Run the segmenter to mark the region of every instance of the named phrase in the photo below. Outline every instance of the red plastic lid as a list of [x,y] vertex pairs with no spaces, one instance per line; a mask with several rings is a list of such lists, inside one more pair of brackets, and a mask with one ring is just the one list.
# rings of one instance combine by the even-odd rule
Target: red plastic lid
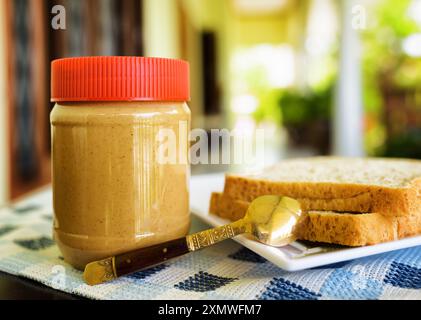
[[51,62],[51,101],[57,102],[70,101],[190,101],[189,82],[189,66],[188,62],[181,60],[162,58],[110,56],[98,56],[96,57],[82,57],[58,59]]

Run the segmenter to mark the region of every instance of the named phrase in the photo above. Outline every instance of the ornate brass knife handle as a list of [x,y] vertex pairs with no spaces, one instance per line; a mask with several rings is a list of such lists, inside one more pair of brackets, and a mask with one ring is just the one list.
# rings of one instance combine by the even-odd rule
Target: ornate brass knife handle
[[243,219],[230,224],[199,232],[186,236],[187,246],[188,244],[189,251],[194,251],[211,245],[216,243],[233,237],[241,234],[245,233],[249,224]]

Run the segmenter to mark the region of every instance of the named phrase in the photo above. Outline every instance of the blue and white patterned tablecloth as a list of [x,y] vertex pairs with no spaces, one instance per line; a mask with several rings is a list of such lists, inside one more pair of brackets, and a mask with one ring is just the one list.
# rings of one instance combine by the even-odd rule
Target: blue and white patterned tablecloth
[[[65,263],[51,237],[51,196],[50,189],[26,199],[12,207],[0,209],[0,270],[16,275],[33,279],[53,288],[74,294],[96,299],[421,299],[421,247],[417,247],[293,273],[281,270],[269,262],[231,240],[145,271],[139,272],[112,282],[96,286],[88,286],[82,282],[82,274]],[[194,219],[192,230],[196,231],[207,227]]]

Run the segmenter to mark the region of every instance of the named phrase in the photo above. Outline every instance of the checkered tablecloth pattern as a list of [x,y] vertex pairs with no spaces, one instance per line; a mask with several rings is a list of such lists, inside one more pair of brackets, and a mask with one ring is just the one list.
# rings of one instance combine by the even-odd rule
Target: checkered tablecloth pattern
[[[417,247],[293,273],[284,271],[249,250],[230,240],[145,271],[139,272],[112,282],[96,286],[87,286],[82,280],[82,273],[74,269],[63,261],[59,251],[51,237],[52,220],[50,191],[48,190],[12,207],[0,209],[0,270],[5,272],[35,280],[53,288],[74,294],[96,299],[285,299],[421,299],[421,247]],[[193,227],[195,231],[207,227],[194,219]]]

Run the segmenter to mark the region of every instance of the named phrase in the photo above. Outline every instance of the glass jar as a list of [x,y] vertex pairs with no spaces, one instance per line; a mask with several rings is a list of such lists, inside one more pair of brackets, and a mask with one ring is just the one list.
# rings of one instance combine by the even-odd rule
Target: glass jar
[[185,236],[190,224],[189,207],[189,189],[188,138],[190,126],[190,111],[185,101],[189,100],[188,65],[185,61],[156,58],[127,57],[87,57],[55,60],[52,64],[52,99],[56,104],[50,115],[52,130],[52,165],[54,221],[54,237],[65,260],[80,270],[89,262],[134,249]]

